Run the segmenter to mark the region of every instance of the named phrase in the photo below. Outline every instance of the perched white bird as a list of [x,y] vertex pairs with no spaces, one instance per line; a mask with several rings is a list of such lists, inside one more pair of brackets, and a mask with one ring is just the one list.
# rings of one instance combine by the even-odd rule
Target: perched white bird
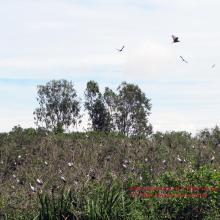
[[42,185],[43,185],[43,181],[40,179],[38,179],[36,180],[37,184]]
[[148,161],[148,159],[146,157],[145,160],[146,164]]
[[183,162],[179,155],[178,154],[177,159],[181,164]]
[[166,162],[166,160],[161,161],[163,162],[164,165]]
[[64,176],[61,176],[61,179],[65,184],[66,180]]
[[46,165],[48,165],[48,162],[46,161],[43,163]]
[[15,174],[11,175],[14,177],[12,178],[16,178],[16,175]]
[[213,157],[212,155],[211,162],[212,163],[213,163],[215,159],[214,155]]
[[125,159],[124,162],[125,164],[129,164],[129,161]]
[[21,155],[18,155],[18,159],[21,159]]
[[122,164],[123,168],[125,168],[126,170],[127,166],[126,164]]
[[35,187],[30,184],[30,189],[31,187],[32,192],[36,192],[37,191]]
[[68,164],[69,167],[72,167],[73,165],[72,161],[71,163],[70,161]]

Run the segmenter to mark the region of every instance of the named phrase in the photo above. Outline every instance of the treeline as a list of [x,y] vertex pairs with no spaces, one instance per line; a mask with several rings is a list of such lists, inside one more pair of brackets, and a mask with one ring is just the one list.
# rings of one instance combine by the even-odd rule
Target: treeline
[[38,128],[43,128],[56,133],[61,133],[71,126],[74,126],[82,122],[82,114],[80,113],[82,108],[87,111],[91,122],[91,129],[94,131],[115,132],[119,132],[127,136],[149,136],[152,132],[152,127],[148,120],[148,118],[152,106],[149,98],[147,98],[144,92],[136,85],[122,82],[115,92],[107,86],[102,94],[96,81],[88,81],[84,95],[85,100],[82,104],[82,99],[78,98],[77,93],[72,82],[63,79],[61,80],[54,80],[50,81],[44,85],[38,85],[37,100],[40,106],[34,110],[34,120]]

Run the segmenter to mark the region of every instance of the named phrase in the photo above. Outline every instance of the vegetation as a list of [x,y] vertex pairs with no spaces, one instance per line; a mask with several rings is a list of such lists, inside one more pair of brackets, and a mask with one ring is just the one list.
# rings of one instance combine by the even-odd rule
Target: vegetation
[[[83,219],[187,219],[220,219],[220,191],[209,190],[207,198],[143,198],[137,194],[134,198],[131,194],[130,187],[139,186],[182,187],[186,186],[201,187],[219,187],[220,175],[219,169],[220,165],[220,155],[218,143],[219,132],[218,127],[211,130],[206,130],[209,135],[204,136],[202,131],[193,138],[189,132],[178,132],[156,133],[147,138],[139,137],[127,137],[122,134],[96,132],[61,134],[57,134],[39,129],[26,129],[16,126],[8,133],[0,133],[0,214],[7,219]],[[191,194],[188,189],[180,193]],[[36,179],[42,180],[40,184]],[[179,193],[179,191],[170,193]]]
[[74,126],[77,122],[79,115],[80,108],[75,89],[74,88],[72,82],[68,82],[67,80],[53,80],[49,82],[45,85],[46,86],[42,85],[38,86],[38,96],[37,100],[39,103],[40,107],[35,109],[34,113],[37,126],[41,127],[42,126],[49,130],[53,130],[55,132],[63,132],[65,127],[66,128],[72,125]]
[[120,132],[121,132],[126,135],[136,135],[141,136],[139,135],[146,136],[152,133],[152,129],[151,125],[148,125],[148,121],[147,117],[150,113],[151,107],[150,101],[141,90],[137,85],[129,84],[125,82],[123,82],[118,88],[119,93],[117,97],[117,102],[116,106],[117,112],[116,116],[117,120],[117,126]]
[[90,118],[92,122],[92,129],[95,131],[117,131],[127,136],[149,136],[152,132],[152,126],[148,122],[148,117],[150,113],[151,107],[150,101],[141,90],[137,85],[131,84],[124,82],[117,88],[118,94],[114,93],[110,88],[106,87],[103,95],[99,90],[98,83],[93,81],[89,81],[85,92],[85,96],[86,100],[85,105],[86,110],[88,110]]
[[113,127],[112,126],[111,121],[112,121],[110,113],[107,109],[105,105],[104,99],[102,95],[99,90],[98,83],[97,83],[93,81],[89,81],[87,84],[87,87],[85,92],[85,96],[86,100],[85,105],[86,110],[88,110],[89,115],[92,122],[92,129],[95,131],[111,131]]
[[[218,126],[210,130],[204,129],[193,137],[189,132],[180,132],[152,133],[152,127],[147,120],[151,109],[150,101],[138,86],[124,82],[119,86],[116,93],[107,87],[102,95],[97,82],[89,81],[85,92],[85,108],[88,112],[92,123],[92,132],[86,132],[64,133],[65,129],[76,124],[80,118],[80,104],[72,83],[65,80],[54,80],[38,87],[38,101],[40,106],[34,112],[37,129],[32,128],[24,129],[20,126],[15,126],[10,133],[0,133],[0,219],[15,220],[111,220],[182,219],[214,220],[220,219],[220,193],[219,189],[220,175],[220,130]],[[139,187],[151,187],[150,191]]]

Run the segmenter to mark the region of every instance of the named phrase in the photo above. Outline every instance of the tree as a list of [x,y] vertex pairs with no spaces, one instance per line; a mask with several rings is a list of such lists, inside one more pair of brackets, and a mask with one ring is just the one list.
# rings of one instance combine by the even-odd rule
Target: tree
[[77,99],[77,95],[73,85],[71,81],[69,82],[66,80],[53,80],[44,85],[38,85],[38,95],[37,100],[39,103],[40,107],[35,109],[34,113],[35,117],[35,122],[39,128],[43,124],[49,130],[51,130],[57,133],[62,132],[71,125],[75,126],[77,122],[80,117],[79,112],[80,111],[79,100]]
[[85,107],[87,111],[88,109],[89,116],[92,122],[92,129],[95,131],[110,131],[111,129],[111,119],[110,114],[105,105],[105,103],[102,94],[100,93],[98,83],[94,81],[90,81],[87,83],[87,87],[85,93],[85,100],[86,98]]
[[117,96],[116,103],[116,121],[117,127],[119,131],[126,135],[143,135],[145,136],[151,134],[152,130],[152,126],[148,123],[148,119],[147,117],[150,113],[151,108],[150,99],[148,99],[138,86],[133,84],[127,84],[126,82],[122,82],[118,89],[117,89],[119,93]]

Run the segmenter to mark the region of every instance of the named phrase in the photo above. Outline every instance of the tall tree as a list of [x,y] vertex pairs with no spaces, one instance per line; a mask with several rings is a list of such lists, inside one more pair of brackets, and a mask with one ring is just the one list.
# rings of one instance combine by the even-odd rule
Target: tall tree
[[37,100],[40,106],[40,107],[35,109],[34,113],[35,117],[35,122],[38,127],[45,127],[49,130],[51,130],[57,133],[62,132],[71,125],[75,126],[80,117],[79,112],[80,111],[79,100],[77,99],[77,95],[73,85],[71,81],[69,82],[66,80],[53,80],[43,85],[38,85],[38,95]]
[[111,129],[110,122],[111,120],[110,115],[105,105],[103,97],[99,90],[99,87],[97,82],[93,81],[89,81],[87,84],[87,87],[85,93],[85,100],[86,98],[85,107],[87,111],[88,109],[89,116],[92,122],[92,129],[96,131],[110,131]]
[[152,126],[148,123],[148,117],[150,113],[151,108],[150,99],[148,99],[138,86],[133,84],[129,84],[125,82],[122,82],[118,89],[117,89],[119,93],[117,96],[116,103],[116,121],[117,127],[119,131],[126,135],[143,135],[145,136],[151,134],[152,130]]

